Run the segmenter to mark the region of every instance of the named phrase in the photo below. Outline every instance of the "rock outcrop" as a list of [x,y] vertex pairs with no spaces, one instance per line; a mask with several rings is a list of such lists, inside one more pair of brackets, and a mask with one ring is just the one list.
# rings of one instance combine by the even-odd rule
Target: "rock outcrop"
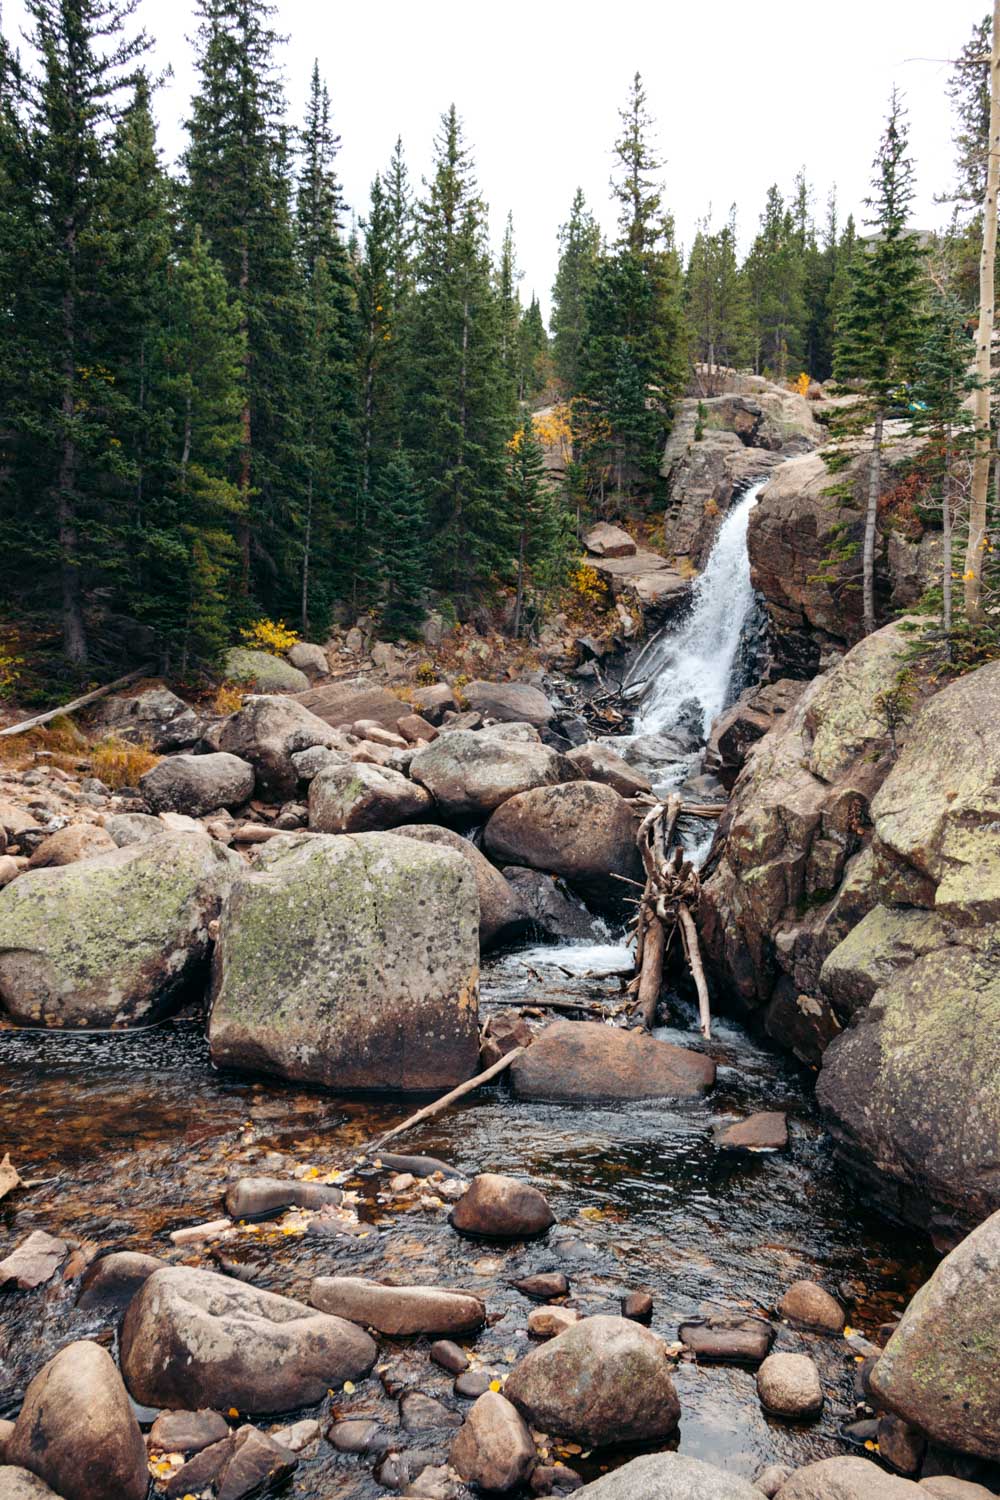
[[388,834],[373,833],[345,836],[288,836],[263,849],[255,868],[235,887],[220,920],[209,1037],[214,1062],[347,1090],[445,1090],[475,1073],[478,1054],[478,899],[475,880],[466,861],[453,851]]

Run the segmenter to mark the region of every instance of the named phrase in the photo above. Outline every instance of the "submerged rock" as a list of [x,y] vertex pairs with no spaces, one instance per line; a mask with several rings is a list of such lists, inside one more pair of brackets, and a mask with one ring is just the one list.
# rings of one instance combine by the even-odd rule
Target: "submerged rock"
[[713,1085],[716,1069],[711,1058],[640,1033],[595,1022],[556,1021],[547,1026],[511,1068],[512,1086],[517,1097],[541,1100],[679,1098],[696,1097]]
[[542,1233],[556,1221],[543,1194],[531,1185],[507,1176],[488,1173],[476,1176],[466,1192],[455,1205],[450,1220],[454,1228],[462,1233],[500,1238],[526,1238]]
[[227,1188],[225,1200],[226,1211],[233,1219],[254,1218],[272,1214],[292,1206],[313,1209],[340,1204],[343,1195],[341,1190],[332,1185],[296,1179],[259,1178],[240,1178]]
[[478,1056],[478,900],[475,881],[466,861],[454,852],[391,835],[371,833],[344,837],[287,837],[278,849],[265,847],[256,867],[235,888],[220,921],[209,1037],[214,1062],[349,1090],[445,1090],[474,1074]]
[[720,1129],[716,1135],[716,1145],[720,1150],[730,1152],[758,1152],[783,1150],[788,1144],[787,1116],[783,1112],[767,1111],[756,1113],[739,1122]]
[[668,1452],[638,1457],[575,1492],[579,1500],[759,1500],[760,1494],[748,1481],[700,1460]]
[[704,1319],[690,1320],[680,1325],[677,1336],[700,1360],[754,1364],[759,1364],[767,1357],[776,1332],[769,1322],[762,1318],[717,1316]]

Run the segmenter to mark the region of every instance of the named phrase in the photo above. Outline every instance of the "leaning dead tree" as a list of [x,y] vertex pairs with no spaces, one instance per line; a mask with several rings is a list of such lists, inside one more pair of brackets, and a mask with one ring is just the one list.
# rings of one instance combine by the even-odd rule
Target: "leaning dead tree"
[[673,845],[676,823],[682,812],[695,811],[684,806],[679,795],[672,795],[664,802],[655,801],[644,817],[637,833],[637,842],[646,877],[634,922],[636,946],[634,976],[628,988],[636,998],[636,1010],[647,1030],[653,1027],[662,983],[665,959],[675,932],[679,932],[685,957],[697,990],[701,1032],[707,1039],[710,1035],[710,1005],[694,914],[700,890],[699,875],[681,847]]

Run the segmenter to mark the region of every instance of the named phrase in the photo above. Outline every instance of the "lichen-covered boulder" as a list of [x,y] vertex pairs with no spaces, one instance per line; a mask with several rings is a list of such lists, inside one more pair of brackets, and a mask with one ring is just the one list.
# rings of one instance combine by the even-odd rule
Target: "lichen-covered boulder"
[[410,775],[430,792],[444,814],[452,817],[479,816],[490,813],[512,796],[531,789],[579,779],[579,771],[563,756],[549,747],[536,743],[516,741],[474,730],[457,730],[442,735],[432,744],[417,752],[410,763]]
[[499,943],[509,941],[522,934],[530,926],[531,918],[515,887],[492,865],[472,842],[451,830],[434,824],[409,824],[396,829],[400,835],[430,844],[453,849],[464,858],[472,870],[478,888],[480,908],[480,949],[485,951]]
[[541,728],[547,725],[555,716],[555,708],[543,692],[529,684],[475,680],[465,685],[463,695],[470,708],[481,713],[486,717],[502,722],[508,721],[525,722]]
[[157,812],[176,812],[195,818],[223,807],[233,808],[245,803],[254,793],[254,770],[244,759],[227,752],[216,752],[203,755],[181,754],[163,759],[140,779],[139,788],[147,802]]
[[315,831],[331,834],[344,834],[387,830],[428,813],[432,806],[432,799],[426,789],[392,768],[363,763],[324,766],[309,785],[309,826]]
[[943,1261],[911,1301],[871,1374],[871,1388],[881,1403],[942,1446],[1000,1461],[1000,1215],[998,1211],[967,1236]]
[[305,673],[293,666],[283,658],[265,652],[243,647],[234,647],[225,653],[223,673],[227,679],[266,694],[283,692],[300,693],[309,690],[309,679]]
[[222,726],[218,738],[220,749],[238,756],[253,767],[258,795],[267,800],[282,801],[295,797],[300,775],[293,756],[315,747],[336,748],[343,745],[343,736],[294,699],[276,694],[252,695]]
[[243,867],[239,857],[206,835],[165,833],[158,838],[75,864],[27,872],[0,893],[0,1001],[8,1015],[22,1026],[123,1027],[146,1024],[162,1015],[192,991],[203,973],[210,946],[209,924],[218,916],[223,899]]
[[347,1090],[443,1090],[474,1074],[478,1057],[478,899],[475,880],[465,860],[452,851],[387,834],[371,833],[345,836],[290,836],[264,848],[256,867],[235,886],[222,914],[215,958],[214,999],[208,1028],[214,1062]]

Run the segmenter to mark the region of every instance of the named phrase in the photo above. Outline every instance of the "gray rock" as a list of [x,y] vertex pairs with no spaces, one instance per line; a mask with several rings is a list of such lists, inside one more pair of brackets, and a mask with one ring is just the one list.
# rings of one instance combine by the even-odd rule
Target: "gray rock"
[[759,1500],[759,1492],[746,1481],[704,1462],[674,1453],[663,1453],[639,1457],[575,1492],[580,1500]]
[[238,711],[225,721],[218,736],[220,749],[235,754],[253,767],[257,794],[268,801],[284,802],[295,796],[301,772],[294,756],[316,748],[344,750],[344,736],[295,699],[273,694],[250,696]]
[[164,826],[158,817],[137,813],[123,813],[106,817],[104,827],[117,847],[124,847],[134,844],[146,843],[164,833]]
[[311,682],[329,674],[329,665],[326,653],[318,644],[299,641],[287,653],[288,659],[292,666],[305,673]]
[[265,652],[237,646],[225,652],[223,671],[227,679],[266,694],[283,692],[301,693],[309,688],[309,678],[302,672],[283,659]]
[[0,1500],[63,1500],[41,1479],[26,1469],[19,1466],[6,1466],[0,1467]]
[[540,728],[546,726],[555,715],[555,708],[539,689],[523,683],[500,683],[475,680],[464,686],[463,695],[470,708],[493,720],[526,722]]
[[132,697],[112,696],[98,713],[98,722],[119,737],[132,742],[145,744],[156,753],[165,753],[189,748],[201,738],[205,728],[204,720],[187,704],[166,687],[148,688]]
[[567,759],[545,745],[502,739],[493,735],[466,729],[442,734],[434,743],[418,751],[410,763],[410,775],[429,791],[442,812],[449,817],[488,814],[514,795],[534,788],[577,779],[579,774]]
[[311,782],[309,789],[309,827],[315,831],[332,834],[357,833],[387,830],[426,814],[431,808],[432,798],[426,789],[390,768],[367,764],[326,766]]
[[554,941],[570,941],[580,938],[593,938],[596,920],[579,899],[570,893],[564,883],[542,872],[518,866],[506,866],[503,870],[504,879],[512,886],[519,901],[525,906],[532,924],[542,936]]
[[402,836],[453,849],[462,856],[471,867],[479,894],[480,922],[479,935],[481,952],[502,943],[507,942],[524,933],[530,922],[527,910],[519,898],[517,892],[471,841],[448,829],[432,824],[411,824],[395,830]]
[[633,797],[640,793],[652,793],[652,784],[649,778],[608,747],[596,742],[589,742],[569,751],[566,758],[578,768],[586,780],[605,784],[611,787],[623,797]]
[[787,1465],[773,1464],[767,1466],[756,1477],[754,1481],[754,1487],[771,1500],[777,1493],[793,1472]]
[[869,1460],[850,1455],[822,1460],[795,1471],[777,1493],[776,1500],[922,1500],[921,1488],[910,1481],[889,1475]]
[[223,751],[199,756],[182,754],[163,759],[140,778],[140,790],[147,803],[157,812],[177,812],[196,818],[221,807],[234,808],[246,802],[254,792],[254,771],[247,762],[235,755]]
[[344,1194],[335,1186],[292,1178],[284,1179],[259,1177],[238,1179],[227,1187],[225,1202],[227,1215],[235,1219],[251,1219],[272,1214],[292,1206],[316,1210],[328,1205],[338,1205]]
[[768,1356],[757,1370],[757,1390],[762,1405],[770,1414],[790,1420],[809,1420],[818,1415],[823,1406],[824,1394],[815,1362],[806,1354],[776,1353]]

